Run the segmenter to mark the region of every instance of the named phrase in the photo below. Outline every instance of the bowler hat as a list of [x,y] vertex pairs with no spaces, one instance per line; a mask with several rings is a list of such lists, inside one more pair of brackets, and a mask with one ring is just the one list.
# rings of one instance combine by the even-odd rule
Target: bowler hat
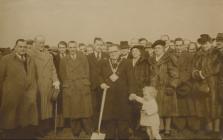
[[129,46],[128,41],[120,41],[120,49],[129,49]]
[[216,39],[217,42],[223,42],[223,33],[218,33]]

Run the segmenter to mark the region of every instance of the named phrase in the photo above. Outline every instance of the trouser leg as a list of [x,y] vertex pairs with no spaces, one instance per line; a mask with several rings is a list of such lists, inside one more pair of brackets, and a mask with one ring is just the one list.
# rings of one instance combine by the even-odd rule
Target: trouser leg
[[193,131],[199,131],[200,130],[201,122],[200,118],[196,117],[188,117],[187,120],[188,128]]
[[129,122],[128,121],[118,120],[117,122],[118,134],[118,138],[121,139],[128,139],[129,137],[129,130],[128,132],[129,126]]
[[101,102],[102,95],[101,91],[102,93],[101,89],[97,89],[99,88],[96,89],[91,91],[92,93],[92,98],[93,112],[92,121],[92,125],[94,130],[97,130],[98,125],[99,117]]
[[186,128],[186,124],[187,120],[186,117],[176,117],[173,119],[173,123],[177,130],[180,131],[184,130]]
[[117,124],[115,120],[105,120],[107,121],[103,121],[103,128],[104,128],[102,132],[106,134],[106,140],[114,140],[116,137],[116,132]]
[[71,122],[70,126],[71,124],[71,129],[74,136],[79,136],[81,131],[81,119],[73,119],[72,118]]
[[92,128],[92,123],[90,118],[85,118],[81,119],[82,126],[87,135],[91,135],[92,131],[93,131]]
[[46,120],[41,120],[39,121],[39,125],[36,127],[37,131],[37,135],[41,137],[45,136],[50,130],[53,126],[52,119],[44,119]]

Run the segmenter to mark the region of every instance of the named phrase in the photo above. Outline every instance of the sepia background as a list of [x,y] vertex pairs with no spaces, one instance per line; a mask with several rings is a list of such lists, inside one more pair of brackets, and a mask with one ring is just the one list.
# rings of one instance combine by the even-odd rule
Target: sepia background
[[223,32],[223,0],[0,0],[0,47],[13,47],[15,40],[19,38],[32,39],[36,34],[41,34],[47,37],[47,44],[56,45],[61,40],[69,41],[70,40],[75,40],[79,42],[91,43],[94,37],[98,36],[103,38],[106,41],[113,41],[118,43],[121,40],[129,40],[132,38],[145,37],[152,41],[159,38],[161,34],[168,34],[172,37],[176,37],[180,36],[189,39],[194,40],[202,33],[208,33],[214,37],[219,32]]

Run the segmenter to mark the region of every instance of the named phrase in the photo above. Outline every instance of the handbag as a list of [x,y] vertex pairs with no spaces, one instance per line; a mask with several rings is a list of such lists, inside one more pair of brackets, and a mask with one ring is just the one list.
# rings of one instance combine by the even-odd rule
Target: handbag
[[210,88],[207,81],[205,80],[201,80],[197,81],[197,80],[193,82],[193,90],[194,94],[199,96],[202,97],[206,97],[210,96]]

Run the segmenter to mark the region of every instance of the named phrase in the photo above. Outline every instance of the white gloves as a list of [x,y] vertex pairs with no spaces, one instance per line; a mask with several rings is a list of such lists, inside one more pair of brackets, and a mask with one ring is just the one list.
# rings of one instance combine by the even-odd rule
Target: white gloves
[[135,100],[136,96],[136,94],[130,94],[129,99],[131,101]]
[[60,89],[60,82],[59,81],[55,81],[53,84],[54,88],[58,90]]
[[110,87],[105,83],[103,83],[99,86],[103,89],[106,89]]

